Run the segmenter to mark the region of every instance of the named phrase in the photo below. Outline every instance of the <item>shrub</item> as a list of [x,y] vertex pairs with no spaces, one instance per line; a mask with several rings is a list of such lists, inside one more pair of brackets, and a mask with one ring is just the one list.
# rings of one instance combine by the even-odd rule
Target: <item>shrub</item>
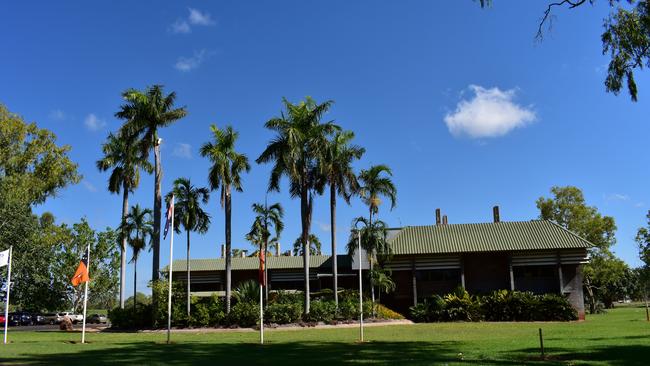
[[327,323],[331,323],[334,319],[336,315],[336,305],[334,301],[328,300],[319,300],[315,301],[312,301],[310,305],[310,312],[304,316],[304,320],[310,322],[316,322],[321,321]]
[[209,297],[207,302],[205,299],[192,296],[191,301],[191,314],[189,320],[189,325],[196,327],[205,327],[210,325],[210,316]]
[[578,316],[577,312],[571,305],[565,297],[555,294],[546,294],[539,297],[539,309],[538,313],[544,317],[536,320],[563,321],[577,320]]
[[302,304],[289,302],[284,303],[280,302],[269,303],[265,311],[265,321],[268,323],[284,324],[293,323],[299,321],[301,318],[303,310]]
[[388,308],[381,304],[376,304],[375,307],[377,318],[382,319],[389,319],[393,320],[404,319],[404,316]]
[[480,309],[480,303],[478,299],[469,295],[464,289],[459,289],[453,293],[445,295],[444,299],[445,307],[444,305],[446,319],[452,321],[476,321],[481,320],[482,317]]
[[248,280],[239,284],[237,288],[233,292],[233,297],[239,302],[249,302],[247,303],[259,302],[260,294],[260,286],[258,282],[254,280]]
[[111,323],[111,327],[119,329],[135,329],[148,328],[152,327],[152,310],[151,305],[138,305],[135,311],[132,306],[122,309],[118,307],[108,311],[108,317]]
[[249,327],[253,326],[257,324],[259,319],[259,304],[250,302],[237,302],[231,309],[230,315],[228,313],[227,320],[228,324],[233,325],[237,325],[241,327]]
[[547,321],[565,321],[577,319],[577,313],[565,297],[557,294],[536,295],[530,292],[524,292],[500,290],[481,297],[470,296],[467,292],[461,289],[447,295],[443,299],[435,295],[410,308],[410,318],[417,322],[426,322],[446,320],[452,321],[456,320],[477,321],[484,319],[490,321],[528,321],[532,320]]
[[210,317],[208,325],[212,326],[216,326],[224,323],[226,315],[225,310],[225,306],[224,301],[215,294],[209,298],[208,308]]

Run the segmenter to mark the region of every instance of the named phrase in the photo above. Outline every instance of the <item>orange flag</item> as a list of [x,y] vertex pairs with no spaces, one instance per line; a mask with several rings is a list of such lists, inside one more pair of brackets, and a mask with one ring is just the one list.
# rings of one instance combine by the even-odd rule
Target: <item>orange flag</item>
[[76,287],[77,286],[82,283],[88,282],[90,280],[89,276],[87,262],[87,258],[85,254],[83,259],[82,258],[76,271],[74,275],[71,280],[72,285]]

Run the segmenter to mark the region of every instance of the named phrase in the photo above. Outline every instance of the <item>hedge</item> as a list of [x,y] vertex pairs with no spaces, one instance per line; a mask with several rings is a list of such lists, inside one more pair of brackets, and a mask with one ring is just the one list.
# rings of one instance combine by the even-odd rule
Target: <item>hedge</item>
[[[303,315],[304,302],[302,293],[281,291],[269,293],[269,302],[264,310],[264,321],[268,324],[285,324],[306,322],[311,323],[323,322],[330,323],[337,321],[349,321],[358,319],[359,313],[359,296],[357,291],[350,290],[340,292],[338,312],[331,291],[323,291],[314,295],[310,305],[310,314]],[[172,326],[179,327],[214,327],[218,326],[229,327],[248,327],[255,326],[259,321],[259,305],[257,301],[239,301],[233,299],[230,315],[225,313],[225,300],[214,295],[207,298],[191,297],[191,316],[187,318],[186,301],[186,293],[184,287],[174,283],[172,306]],[[131,307],[124,309],[116,308],[108,312],[112,327],[122,329],[134,329],[164,327],[167,323],[167,283],[158,283],[151,286],[165,301],[160,302],[155,309],[152,305],[139,305],[135,313]],[[376,305],[378,319],[398,319],[404,317],[380,305]],[[370,317],[372,308],[371,302],[364,298],[363,307],[364,317]]]
[[577,313],[565,297],[557,294],[551,294],[537,295],[530,292],[524,292],[503,290],[495,291],[489,295],[479,296],[471,296],[462,288],[444,296],[433,295],[422,302],[410,308],[410,318],[417,322],[468,321],[568,321],[577,319]]

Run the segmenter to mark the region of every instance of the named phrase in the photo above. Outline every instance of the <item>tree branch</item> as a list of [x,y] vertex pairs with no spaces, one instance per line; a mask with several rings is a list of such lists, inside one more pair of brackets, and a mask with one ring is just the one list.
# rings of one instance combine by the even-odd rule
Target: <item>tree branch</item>
[[543,41],[543,28],[544,24],[548,21],[550,30],[552,23],[552,18],[551,14],[553,7],[558,7],[567,4],[569,9],[575,8],[587,2],[587,0],[562,0],[562,1],[550,3],[547,7],[543,14],[538,26],[538,30],[535,37],[537,41]]

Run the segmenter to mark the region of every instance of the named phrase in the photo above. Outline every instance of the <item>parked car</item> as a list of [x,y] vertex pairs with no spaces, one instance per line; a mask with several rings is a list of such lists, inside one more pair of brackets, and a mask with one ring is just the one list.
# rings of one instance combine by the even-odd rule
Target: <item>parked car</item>
[[56,313],[46,313],[42,315],[43,321],[42,325],[43,324],[50,324],[52,325],[58,323],[58,314]]
[[0,325],[4,325],[4,324],[6,320],[4,316],[5,315],[0,315]]
[[39,325],[48,324],[48,320],[47,322],[43,314],[39,314],[36,313],[32,314],[32,320],[33,324]]
[[12,326],[33,325],[32,314],[28,313],[29,312],[19,311],[21,312],[17,312],[9,313],[9,316],[8,325]]
[[68,316],[74,324],[78,323],[83,321],[83,315],[79,314],[75,314],[70,312],[61,312],[57,314],[57,323],[61,322],[65,316]]
[[98,314],[94,314],[90,316],[87,321],[90,323],[99,324],[106,324],[108,320],[106,316],[104,315]]

